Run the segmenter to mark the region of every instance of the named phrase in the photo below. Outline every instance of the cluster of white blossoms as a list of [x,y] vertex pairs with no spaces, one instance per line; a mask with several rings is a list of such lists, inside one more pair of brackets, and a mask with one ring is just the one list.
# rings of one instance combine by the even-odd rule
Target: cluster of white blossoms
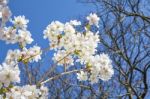
[[36,85],[26,85],[21,87],[12,85],[16,84],[20,82],[20,71],[18,66],[18,62],[22,62],[26,64],[26,63],[36,61],[36,62],[41,59],[41,57],[40,55],[42,54],[41,50],[39,46],[34,46],[28,49],[26,48],[22,48],[20,51],[19,49],[13,50],[9,50],[6,57],[4,62],[0,66],[0,93],[1,91],[0,99],[3,99],[5,96],[5,99],[37,99],[48,99],[48,89],[46,87],[42,86],[40,88],[36,88]]
[[47,27],[44,31],[44,37],[45,39],[48,38],[50,45],[51,50],[55,50],[56,52],[54,55],[53,60],[59,64],[60,65],[69,66],[74,65],[74,62],[79,62],[83,65],[85,65],[85,69],[79,73],[77,73],[77,78],[81,81],[89,80],[91,83],[95,83],[98,82],[98,79],[101,79],[105,81],[109,80],[112,76],[114,72],[113,70],[111,61],[108,55],[106,54],[104,54],[96,55],[98,44],[100,41],[99,37],[98,32],[95,33],[91,31],[90,27],[92,26],[90,25],[96,25],[94,26],[99,27],[99,18],[95,13],[91,13],[88,17],[87,15],[87,20],[88,22],[85,28],[84,32],[81,32],[76,29],[77,26],[81,26],[82,25],[80,21],[74,20],[72,20],[69,22],[64,23],[64,24],[58,21],[54,21],[50,24]]
[[[106,81],[110,79],[114,73],[111,60],[110,59],[108,55],[103,53],[99,55],[96,54],[98,45],[100,42],[99,36],[99,32],[93,32],[91,28],[93,25],[97,27],[99,27],[99,18],[95,13],[91,13],[86,19],[87,19],[87,23],[84,28],[84,30],[80,31],[79,32],[78,27],[83,27],[83,26],[80,21],[74,20],[69,21],[71,22],[62,23],[58,21],[54,21],[50,24],[47,27],[44,31],[44,38],[49,40],[50,49],[55,51],[54,56],[52,59],[59,65],[66,67],[74,65],[74,63],[79,63],[83,66],[85,66],[85,68],[84,68],[77,73],[77,77],[80,81],[84,81],[88,80],[89,81],[93,84],[93,83],[97,83],[99,79]],[[47,87],[44,87],[42,82],[38,86],[36,85],[31,85],[17,86],[21,79],[20,78],[20,72],[18,64],[20,62],[24,63],[27,67],[28,62],[38,62],[41,58],[42,51],[40,47],[36,45],[32,47],[28,48],[26,46],[27,44],[31,44],[33,41],[30,31],[27,30],[27,25],[30,21],[24,17],[26,16],[18,16],[13,18],[15,19],[10,19],[11,14],[11,12],[7,6],[8,1],[6,0],[0,0],[0,17],[2,20],[0,27],[0,40],[13,44],[16,43],[19,45],[19,49],[12,50],[8,50],[7,56],[6,57],[4,61],[0,67],[0,99],[2,98],[9,99],[48,99],[48,91]],[[9,20],[9,18],[12,25],[7,27],[5,23]]]
[[9,65],[5,63],[4,62],[1,66],[0,64],[0,84],[2,84],[6,87],[7,87],[12,83],[19,83],[20,81],[20,76],[19,78],[20,72],[20,71],[17,64],[16,66]]
[[[48,91],[47,87],[42,86],[39,88],[36,87],[36,85],[26,85],[21,87],[19,86],[14,86],[14,87],[10,89],[10,91],[6,93],[5,99],[48,99]],[[3,97],[2,95],[1,97]]]
[[35,46],[32,47],[28,49],[24,47],[22,50],[17,49],[15,50],[8,50],[8,51],[7,55],[5,59],[5,63],[10,64],[8,65],[13,64],[17,64],[15,63],[22,61],[23,62],[27,61],[25,62],[35,62],[33,61],[38,62],[41,58],[41,56],[42,52],[40,47],[35,45]]
[[27,62],[25,61],[29,62],[27,61],[32,62],[34,61],[37,62],[40,60],[41,60],[41,56],[42,52],[40,47],[35,45],[35,46],[32,47],[28,49],[27,48],[23,48],[23,50],[22,50],[20,55],[22,56],[20,58],[21,60]]
[[13,21],[12,19],[11,21],[13,24],[13,26],[1,28],[0,29],[1,34],[0,35],[0,39],[6,41],[6,43],[10,43],[15,44],[13,43],[18,43],[24,47],[27,45],[25,44],[31,44],[33,41],[33,39],[32,39],[30,31],[27,30],[27,24],[29,21],[27,19],[26,20],[24,16],[17,16],[19,17],[15,17]]
[[26,63],[36,61],[36,62],[41,59],[41,54],[42,54],[41,50],[39,46],[34,46],[28,49],[26,48],[24,48],[21,50],[18,49],[14,50],[9,50],[6,57],[4,62],[3,62],[1,66],[0,64],[0,83],[4,85],[6,86],[4,87],[8,87],[11,83],[15,83],[15,82],[19,83],[20,79],[20,71],[18,66],[18,62],[20,62],[20,61],[24,63]]
[[89,80],[93,85],[93,83],[97,83],[98,81],[98,79],[100,79],[104,81],[106,81],[110,79],[114,73],[113,66],[112,68],[112,63],[108,55],[103,53],[102,54],[89,57],[88,57],[86,61],[87,62],[86,66],[88,70],[89,68],[89,71],[84,70],[84,71],[79,72],[81,73],[77,73],[78,77],[79,80],[83,80],[84,81]]
[[[27,25],[29,21],[29,20],[24,17],[26,16],[18,16],[13,18],[15,19],[10,19],[11,15],[12,15],[10,10],[8,6],[7,7],[8,0],[0,0],[0,17],[1,21],[0,24],[1,22],[0,27],[0,40],[3,40],[7,42],[5,43],[10,43],[14,44],[15,43],[19,43],[23,45],[21,46],[25,46],[27,44],[32,44],[30,43],[34,40],[31,38],[31,34],[27,29]],[[9,19],[10,21],[13,25],[14,26],[5,27],[5,24]]]
[[3,62],[1,66],[0,64],[0,84],[4,85],[4,87],[8,87],[10,84],[15,83],[19,83],[20,81],[20,71],[18,65],[17,59],[20,55],[20,52],[21,51],[17,50],[12,51],[14,50],[9,50],[7,53],[7,55],[4,62]]
[[[27,29],[27,25],[29,21],[29,20],[24,17],[26,16],[18,16],[13,18],[15,19],[10,19],[11,15],[11,10],[10,12],[8,5],[7,7],[7,3],[8,1],[6,0],[0,0],[0,17],[1,21],[0,28],[0,40],[6,41],[6,43],[10,43],[15,44],[13,43],[18,43],[23,46],[26,46],[26,44],[31,44],[33,40],[31,36],[30,30],[29,32]],[[10,21],[13,25],[13,26],[6,27],[5,24],[9,19]]]
[[[0,0],[0,16],[2,25],[1,23],[0,26],[0,40],[2,40],[6,42],[6,43],[10,43],[12,44],[16,43],[19,45],[19,49],[12,50],[8,50],[6,57],[4,61],[0,66],[0,99],[43,99],[48,99],[48,89],[42,85],[41,87],[38,87],[35,85],[15,86],[20,82],[20,71],[18,63],[21,62],[25,64],[27,64],[30,62],[38,62],[41,58],[41,56],[42,52],[40,47],[36,45],[32,46],[34,47],[27,48],[26,46],[27,44],[31,44],[33,41],[30,31],[27,30],[27,25],[29,21],[29,20],[24,17],[26,16],[18,16],[13,18],[15,19],[10,19],[11,13],[11,12],[7,6],[8,1],[6,0]],[[6,23],[9,19],[12,24],[12,26],[6,26]]]
[[42,52],[40,47],[36,45],[28,49],[26,48],[25,47],[20,50],[19,49],[13,50],[8,50],[8,51],[7,55],[5,59],[5,63],[9,65],[14,65],[19,62],[21,61],[25,63],[28,62],[35,62],[33,61],[38,62],[40,59],[41,61],[41,56]]

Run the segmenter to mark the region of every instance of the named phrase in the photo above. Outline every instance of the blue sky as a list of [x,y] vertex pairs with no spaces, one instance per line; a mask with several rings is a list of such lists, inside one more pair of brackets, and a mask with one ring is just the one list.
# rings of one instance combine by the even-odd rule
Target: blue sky
[[[68,21],[71,19],[75,19],[79,17],[79,16],[83,16],[89,14],[89,13],[94,11],[94,9],[95,9],[93,5],[85,4],[78,3],[77,0],[9,0],[9,6],[13,14],[13,16],[24,15],[30,20],[28,27],[28,28],[31,32],[34,39],[35,40],[33,44],[36,44],[43,47],[43,48],[48,46],[48,42],[45,40],[43,40],[43,31],[49,23],[55,20],[60,20],[58,21],[64,22]],[[4,41],[0,41],[0,64],[4,59],[8,50],[9,49],[13,49],[17,47],[17,45],[10,45],[12,44],[6,45]]]

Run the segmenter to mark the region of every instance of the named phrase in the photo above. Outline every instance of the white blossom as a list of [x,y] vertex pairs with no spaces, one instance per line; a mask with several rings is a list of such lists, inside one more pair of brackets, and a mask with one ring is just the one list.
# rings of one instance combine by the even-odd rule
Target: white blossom
[[17,39],[16,33],[16,29],[15,29],[11,27],[4,27],[6,28],[1,28],[1,30],[0,39],[6,41],[6,43],[10,43],[13,44],[17,42],[17,41],[16,37]]
[[19,66],[14,66],[8,65],[5,63],[4,62],[0,69],[0,82],[2,82],[5,86],[9,86],[10,83],[14,82],[18,82],[19,84],[20,80],[20,76],[19,78],[20,72],[20,71],[18,67]]
[[18,16],[13,18],[15,19],[10,21],[14,24],[14,26],[18,28],[25,29],[27,28],[27,23],[28,25],[29,20],[24,17],[26,16]]
[[[102,54],[88,57],[87,58],[83,58],[86,59],[83,61],[87,64],[85,64],[87,69],[90,74],[87,79],[91,82],[91,84],[97,83],[99,80],[100,79],[104,81],[106,81],[110,79],[111,79],[111,78],[114,73],[114,71],[112,67],[112,63],[108,55],[103,53]],[[78,80],[80,78],[82,78],[82,76],[84,73],[82,70],[82,74],[78,76]],[[82,81],[81,79],[79,80]]]
[[18,30],[18,34],[17,39],[19,43],[23,46],[26,46],[26,44],[30,44],[34,41],[33,40],[31,36],[31,33],[29,31],[25,30]]
[[5,63],[10,64],[15,64],[21,56],[20,50],[16,49],[17,50],[8,50],[5,60]]
[[47,26],[46,30],[44,30],[44,38],[48,38],[50,40],[54,40],[55,42],[55,37],[56,39],[58,35],[61,34],[62,30],[63,32],[64,24],[58,21],[53,21],[52,23]]
[[111,78],[114,73],[112,66],[112,63],[108,55],[103,53],[102,54],[94,56],[95,57],[91,57],[94,59],[90,59],[94,61],[92,62],[91,63],[92,65],[91,70],[92,76],[91,83],[93,78],[94,80],[94,76],[97,80],[99,78],[103,80],[103,81],[107,81],[107,80],[111,79]]
[[51,49],[56,49],[58,46],[59,40],[61,36],[62,32],[64,29],[64,24],[58,21],[53,21],[52,23],[48,25],[46,29],[44,31],[44,36],[45,40],[47,37],[48,39],[51,43],[50,42]]
[[30,62],[34,62],[32,61],[38,62],[41,58],[41,56],[42,52],[40,47],[35,45],[35,46],[32,47],[28,49],[27,48],[23,48],[21,52],[22,59],[24,60],[28,60]]
[[98,27],[99,22],[100,18],[96,15],[98,14],[92,13],[91,12],[89,16],[87,16],[87,20],[88,20],[90,25],[96,25]]
[[66,23],[64,27],[64,32],[67,33],[74,34],[76,32],[74,27],[69,23]]
[[77,79],[80,81],[84,81],[88,80],[88,76],[87,72],[81,71],[79,72],[81,73],[77,73]]
[[32,57],[32,61],[39,62],[37,61],[41,60],[41,56],[42,52],[40,47],[35,45],[36,46],[34,46],[29,49],[30,57]]
[[71,56],[69,52],[66,52],[65,50],[62,50],[58,51],[58,52],[54,54],[53,60],[56,62],[58,62],[58,65],[73,65],[74,61],[72,56]]
[[103,80],[104,81],[108,81],[110,78],[111,80],[111,78],[114,73],[114,71],[112,67],[106,66],[101,68],[99,74],[100,72],[99,77],[99,78]]

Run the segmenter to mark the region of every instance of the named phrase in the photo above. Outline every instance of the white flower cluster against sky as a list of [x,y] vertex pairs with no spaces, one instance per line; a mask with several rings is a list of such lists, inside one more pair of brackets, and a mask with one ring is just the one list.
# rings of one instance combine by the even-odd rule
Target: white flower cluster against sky
[[[49,46],[49,51],[54,51],[54,55],[50,58],[59,66],[63,66],[65,69],[64,73],[71,66],[75,66],[74,63],[78,63],[84,66],[84,68],[80,70],[77,74],[77,79],[80,81],[89,81],[91,84],[98,83],[99,80],[107,81],[111,78],[114,73],[113,67],[112,66],[112,62],[109,56],[105,53],[97,54],[97,48],[100,41],[99,37],[99,33],[97,30],[96,32],[92,31],[92,27],[99,28],[99,23],[100,19],[96,13],[90,13],[85,19],[87,24],[83,24],[80,20],[71,20],[68,22],[53,21],[47,26],[43,32],[43,38],[48,39],[49,43],[46,45]],[[23,15],[19,16],[11,17],[13,13],[11,11],[7,5],[7,0],[0,0],[0,16],[1,20],[0,35],[0,39],[8,44],[16,44],[20,47],[16,49],[9,49],[7,53],[6,57],[0,66],[0,89],[2,92],[0,96],[7,99],[33,99],[37,98],[40,99],[48,99],[48,88],[44,84],[50,80],[44,81],[37,85],[30,83],[23,86],[16,85],[20,82],[20,75],[21,71],[19,68],[19,63],[23,63],[26,67],[28,63],[37,62],[41,60],[41,57],[44,52],[41,47],[36,44],[30,47],[26,47],[36,41],[32,37],[32,33],[28,29],[28,25],[30,21]],[[78,27],[84,27],[81,32],[78,29]],[[7,25],[7,22],[9,22],[12,24]],[[31,77],[27,74],[28,78]]]

